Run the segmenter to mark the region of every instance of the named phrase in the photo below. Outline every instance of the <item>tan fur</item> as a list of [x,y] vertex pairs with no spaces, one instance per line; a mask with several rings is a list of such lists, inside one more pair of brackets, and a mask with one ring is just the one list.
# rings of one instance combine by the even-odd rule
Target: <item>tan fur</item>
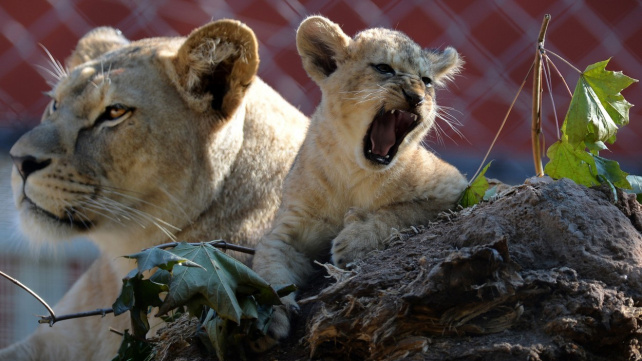
[[[444,162],[421,146],[421,142],[434,123],[437,110],[432,86],[425,85],[421,78],[431,78],[434,84],[440,84],[457,72],[462,63],[454,49],[448,47],[444,52],[424,50],[400,32],[384,29],[365,30],[352,39],[345,35],[339,26],[322,17],[310,17],[301,24],[297,32],[297,46],[307,73],[317,82],[322,91],[322,100],[311,120],[310,128],[293,167],[285,181],[283,200],[272,229],[261,239],[253,263],[253,269],[273,284],[295,284],[302,287],[313,270],[312,260],[323,260],[330,252],[333,264],[343,267],[363,257],[369,252],[383,247],[383,240],[389,236],[392,230],[423,223],[435,218],[438,213],[454,206],[467,183],[464,177],[452,166]],[[406,136],[389,164],[379,164],[366,158],[365,141],[368,130],[378,112],[395,109],[412,112],[419,116],[419,124]],[[289,312],[297,308],[293,294],[282,299],[285,305],[276,309],[268,336],[251,345],[258,350],[266,349],[289,333]],[[375,67],[385,63],[394,69],[394,75],[380,73]]]
[[[54,101],[44,115],[41,124],[23,136],[10,150],[15,163],[12,182],[23,231],[35,241],[52,241],[84,236],[96,241],[103,254],[54,308],[59,315],[110,307],[118,296],[123,276],[136,265],[120,256],[137,252],[144,248],[174,240],[197,242],[219,239],[252,247],[270,224],[280,202],[281,186],[305,134],[308,119],[257,77],[258,60],[257,43],[252,30],[237,21],[223,20],[208,24],[196,30],[187,38],[154,38],[130,42],[112,28],[99,28],[84,36],[67,62],[69,70],[58,69],[59,80],[50,93]],[[130,327],[128,314],[117,317],[109,315],[60,322],[51,327],[43,325],[28,339],[0,352],[0,360],[111,360],[122,338],[109,331],[109,327],[122,331]],[[133,109],[115,120],[105,119],[105,115],[117,103]]]

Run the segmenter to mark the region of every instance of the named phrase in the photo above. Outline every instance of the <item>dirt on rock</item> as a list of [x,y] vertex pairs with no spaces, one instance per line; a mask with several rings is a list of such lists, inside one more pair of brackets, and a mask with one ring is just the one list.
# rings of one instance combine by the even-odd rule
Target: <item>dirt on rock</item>
[[306,359],[341,360],[642,360],[640,345],[642,339],[642,208],[634,196],[604,187],[590,189],[565,180],[515,186],[496,199],[456,213],[446,214],[438,222],[398,232],[390,238],[386,250],[374,252],[348,272],[327,265],[324,271],[330,274],[333,283],[323,273],[300,298],[304,299],[302,315],[296,320],[294,333],[285,343],[267,353],[249,358],[255,360],[293,360]]

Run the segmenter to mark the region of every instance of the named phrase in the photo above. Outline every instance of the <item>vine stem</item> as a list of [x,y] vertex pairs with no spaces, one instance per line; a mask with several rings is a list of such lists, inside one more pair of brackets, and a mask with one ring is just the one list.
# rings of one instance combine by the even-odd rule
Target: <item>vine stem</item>
[[531,134],[532,142],[532,149],[536,175],[540,177],[544,176],[544,171],[542,163],[540,140],[542,132],[541,127],[542,86],[542,56],[544,52],[544,46],[545,36],[551,16],[550,14],[545,14],[538,38],[534,63],[533,85],[532,96],[532,130]]

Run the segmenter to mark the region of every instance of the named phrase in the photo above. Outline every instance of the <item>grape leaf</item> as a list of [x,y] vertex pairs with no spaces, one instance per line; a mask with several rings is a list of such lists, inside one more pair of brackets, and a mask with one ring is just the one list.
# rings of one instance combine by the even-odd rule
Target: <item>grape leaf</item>
[[492,162],[492,161],[487,164],[469,186],[465,189],[463,193],[460,201],[460,205],[465,208],[470,207],[480,202],[483,198],[486,192],[489,187],[489,183],[485,177],[485,174]]
[[181,243],[170,252],[199,264],[203,268],[185,267],[174,267],[173,272],[173,279],[169,286],[169,291],[159,310],[159,314],[164,314],[171,309],[187,304],[192,299],[202,297],[202,302],[216,311],[221,318],[232,320],[238,324],[243,314],[242,309],[237,299],[237,295],[255,295],[258,302],[275,305],[280,303],[279,297],[272,287],[249,268],[241,263],[206,243],[194,246],[185,243]]

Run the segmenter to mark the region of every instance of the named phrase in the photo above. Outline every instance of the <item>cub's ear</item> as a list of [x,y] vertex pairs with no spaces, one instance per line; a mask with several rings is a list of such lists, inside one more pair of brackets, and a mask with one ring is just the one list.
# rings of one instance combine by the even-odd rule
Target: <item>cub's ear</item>
[[432,65],[433,79],[437,85],[444,85],[447,81],[451,81],[455,75],[459,73],[464,63],[464,61],[455,49],[451,47],[447,47],[443,52],[436,50],[428,50],[428,57]]
[[82,37],[79,41],[74,51],[65,61],[67,68],[72,68],[83,63],[96,58],[103,54],[115,49],[129,44],[129,40],[126,39],[119,30],[109,27],[100,27],[92,30]]
[[175,72],[173,79],[183,96],[194,109],[205,112],[213,109],[222,112],[224,117],[232,114],[241,103],[247,89],[257,73],[259,61],[258,46],[255,35],[250,28],[236,20],[219,20],[205,25],[193,31],[180,47],[173,61]]
[[344,56],[346,47],[350,44],[351,38],[347,36],[337,24],[321,16],[312,16],[305,19],[300,25],[297,31],[296,41],[298,52],[302,59],[303,67],[311,78],[318,83],[333,73],[337,67],[337,61]]

